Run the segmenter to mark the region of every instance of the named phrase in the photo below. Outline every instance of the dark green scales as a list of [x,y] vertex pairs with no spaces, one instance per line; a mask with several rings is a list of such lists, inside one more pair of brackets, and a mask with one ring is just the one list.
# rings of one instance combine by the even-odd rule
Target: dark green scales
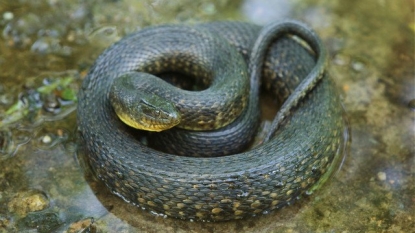
[[[147,28],[126,37],[109,48],[99,57],[85,79],[79,95],[78,115],[79,131],[85,146],[88,160],[95,173],[113,192],[126,200],[155,213],[185,219],[215,221],[235,219],[267,213],[291,203],[302,194],[316,185],[329,169],[342,146],[344,126],[338,95],[326,73],[326,55],[319,39],[311,30],[297,22],[288,21],[269,25],[264,28],[247,23],[221,22],[193,26],[162,26]],[[245,100],[241,97],[239,101],[247,101],[246,107],[235,121],[223,127],[210,131],[192,131],[174,128],[154,135],[157,145],[170,153],[161,152],[140,143],[138,138],[146,133],[132,128],[122,122],[115,113],[109,95],[114,80],[125,73],[144,71],[156,75],[167,72],[183,73],[190,76],[199,75],[205,84],[210,85],[205,91],[216,93],[210,96],[212,104],[222,101],[215,75],[221,75],[222,70],[226,73],[225,78],[232,83],[231,88],[244,87],[247,83],[233,80],[242,76],[231,72],[245,73],[250,77]],[[236,145],[247,147],[257,129],[259,120],[259,82],[285,102],[275,120],[266,142],[251,150],[237,153]],[[233,71],[224,71],[228,63],[238,64]],[[167,98],[181,100],[166,89]],[[157,92],[158,88],[150,85],[144,89]],[[208,157],[230,152],[232,156]],[[233,116],[234,107],[227,107]],[[173,147],[164,148],[162,142]],[[200,142],[196,145],[192,144],[195,140]],[[300,44],[298,37],[305,41]],[[190,57],[196,64],[189,62]]]

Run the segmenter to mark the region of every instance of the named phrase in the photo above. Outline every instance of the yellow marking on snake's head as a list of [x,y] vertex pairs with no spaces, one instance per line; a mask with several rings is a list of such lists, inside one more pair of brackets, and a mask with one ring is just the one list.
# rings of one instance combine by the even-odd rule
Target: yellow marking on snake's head
[[154,106],[142,100],[140,104],[133,104],[136,106],[129,108],[129,111],[117,111],[117,108],[114,108],[119,118],[126,124],[134,128],[142,130],[158,132],[169,129],[179,124],[181,119],[180,114],[175,110],[168,111],[158,106]]

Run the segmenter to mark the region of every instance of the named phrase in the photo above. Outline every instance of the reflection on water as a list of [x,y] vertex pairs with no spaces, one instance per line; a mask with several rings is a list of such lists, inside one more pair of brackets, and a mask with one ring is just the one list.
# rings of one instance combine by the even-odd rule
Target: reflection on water
[[[0,41],[0,164],[0,231],[13,232],[32,229],[42,232],[69,230],[74,233],[83,229],[113,232],[217,232],[387,232],[410,232],[414,229],[415,157],[414,139],[415,129],[415,113],[412,108],[415,97],[414,68],[414,5],[412,1],[324,1],[320,0],[294,1],[197,1],[99,1],[45,1],[4,1],[0,3],[0,23],[2,34]],[[86,176],[75,158],[76,142],[76,121],[74,111],[76,101],[73,97],[86,73],[96,57],[105,47],[127,33],[150,24],[169,22],[193,22],[226,19],[245,19],[262,24],[280,17],[292,17],[305,21],[318,31],[327,46],[332,58],[330,72],[341,93],[350,124],[353,139],[349,154],[340,170],[312,195],[283,210],[257,218],[221,223],[195,223],[154,216],[122,201],[113,195],[90,175]]]

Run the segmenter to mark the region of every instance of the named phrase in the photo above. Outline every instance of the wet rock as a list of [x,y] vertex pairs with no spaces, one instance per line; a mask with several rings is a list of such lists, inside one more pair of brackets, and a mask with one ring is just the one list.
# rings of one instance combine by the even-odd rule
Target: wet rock
[[3,15],[3,19],[7,21],[12,20],[14,18],[14,14],[11,12],[4,12]]
[[351,67],[354,71],[359,72],[363,71],[365,68],[365,64],[363,62],[359,61],[354,61],[353,63],[352,61]]
[[45,194],[43,192],[36,190],[31,190],[29,191],[17,193],[13,199],[8,203],[8,208],[9,212],[14,213],[20,216],[26,216],[29,212],[40,211],[45,209],[49,207],[49,201]]
[[31,51],[33,52],[41,55],[52,54],[63,56],[70,56],[72,52],[72,51],[71,47],[62,45],[58,39],[51,37],[42,37],[35,41],[31,47]]
[[385,181],[387,177],[386,173],[384,172],[378,172],[377,175],[377,179],[380,181]]
[[19,221],[19,225],[23,228],[36,228],[38,233],[44,233],[51,232],[57,228],[61,225],[62,225],[62,221],[61,221],[56,213],[44,212],[46,213],[40,212],[36,213],[31,213],[29,214],[24,218]]
[[41,143],[48,144],[52,142],[52,138],[48,135],[44,135],[46,136],[42,137],[41,141],[43,142]]
[[51,94],[46,95],[45,100],[44,98],[43,109],[47,112],[48,112],[56,114],[60,111],[60,103],[57,97],[54,93],[49,93]]
[[87,219],[83,219],[79,221],[72,223],[67,230],[67,233],[75,233],[79,232],[86,233],[94,233],[97,231],[95,223],[93,218],[89,218]]

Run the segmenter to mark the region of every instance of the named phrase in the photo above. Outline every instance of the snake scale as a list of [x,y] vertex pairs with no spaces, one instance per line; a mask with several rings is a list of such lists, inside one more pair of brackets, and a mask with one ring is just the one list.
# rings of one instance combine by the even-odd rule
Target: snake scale
[[[317,35],[304,25],[295,21],[285,21],[268,25],[263,28],[249,23],[233,22],[219,22],[190,26],[166,25],[146,28],[125,37],[102,53],[90,69],[79,93],[78,118],[80,137],[85,145],[87,158],[92,169],[111,191],[125,200],[157,214],[190,220],[217,221],[236,219],[263,214],[290,204],[308,190],[315,186],[327,172],[342,148],[344,125],[339,97],[326,71],[326,54]],[[109,101],[109,91],[113,82],[120,74],[135,71],[157,71],[151,70],[166,50],[174,50],[169,47],[187,40],[197,44],[211,36],[223,38],[241,54],[249,69],[249,99],[243,115],[225,127],[210,131],[169,130],[156,136],[165,134],[164,142],[175,145],[170,149],[174,154],[162,152],[142,144],[139,139],[147,133],[129,127],[118,118]],[[264,143],[250,150],[236,153],[235,144],[247,145],[253,136],[244,136],[256,131],[260,111],[258,101],[260,83],[281,99],[285,101],[273,122],[272,128]],[[194,151],[207,154],[220,147],[232,154],[227,156],[196,158]],[[206,137],[203,145],[193,146],[188,143],[197,137]],[[166,63],[169,69],[176,61]],[[179,153],[187,148],[192,152]],[[230,54],[230,61],[238,58]],[[202,50],[210,51],[202,44]],[[202,35],[201,39],[191,35]],[[174,138],[180,142],[171,142]],[[179,156],[175,154],[182,154],[190,156]],[[217,53],[226,52],[218,49]]]

